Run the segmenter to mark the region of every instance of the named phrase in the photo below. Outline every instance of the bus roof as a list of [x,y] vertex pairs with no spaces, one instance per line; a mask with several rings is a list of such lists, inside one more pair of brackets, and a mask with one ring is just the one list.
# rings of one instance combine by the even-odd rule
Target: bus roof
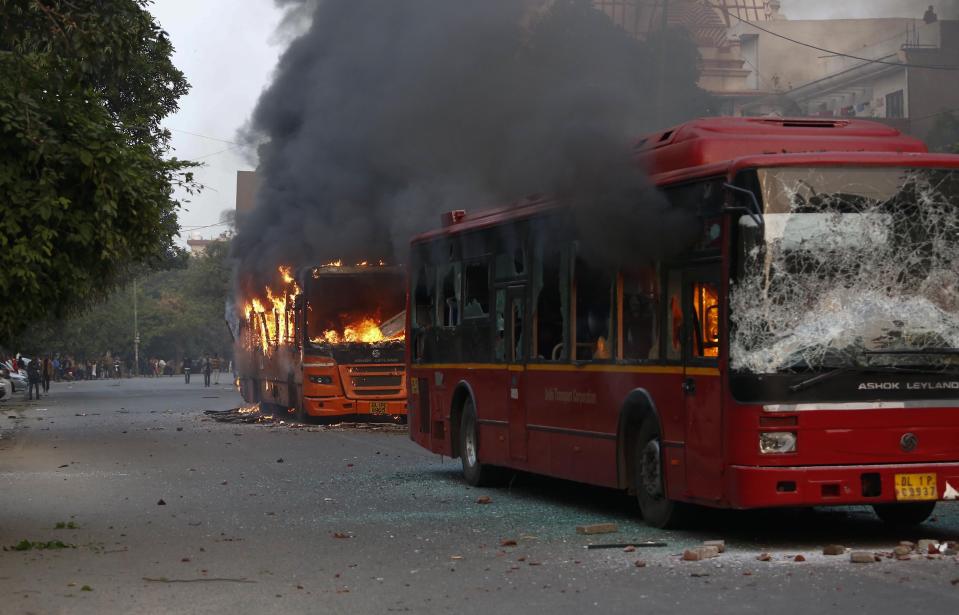
[[[660,185],[701,177],[726,175],[730,170],[749,167],[772,166],[862,164],[866,166],[959,166],[959,155],[928,154],[926,144],[880,122],[850,119],[761,117],[755,118],[722,117],[697,119],[639,139],[634,146],[637,163],[650,174],[653,182]],[[414,237],[413,243],[427,241],[445,235],[494,226],[506,221],[527,218],[556,207],[555,199],[546,195],[534,195],[506,206],[473,212],[458,211],[443,214],[443,227]]]

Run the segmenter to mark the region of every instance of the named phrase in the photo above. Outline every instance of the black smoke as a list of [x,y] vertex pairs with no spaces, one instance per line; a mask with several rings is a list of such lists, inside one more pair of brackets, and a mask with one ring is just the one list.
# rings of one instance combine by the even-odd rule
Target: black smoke
[[635,136],[708,112],[708,97],[696,85],[699,58],[694,45],[679,31],[658,32],[642,43],[629,36],[586,0],[328,0],[309,2],[279,1],[296,7],[300,16],[312,9],[309,25],[282,56],[274,80],[262,96],[253,115],[248,138],[264,143],[259,149],[261,187],[256,210],[242,223],[234,247],[241,279],[257,288],[274,278],[278,264],[309,265],[335,259],[403,261],[410,236],[438,225],[441,211],[497,206],[532,193],[552,192],[580,205],[572,215],[587,236],[600,235],[598,257],[614,257],[616,240],[648,256],[666,249],[675,230],[658,193],[650,188],[630,158]]

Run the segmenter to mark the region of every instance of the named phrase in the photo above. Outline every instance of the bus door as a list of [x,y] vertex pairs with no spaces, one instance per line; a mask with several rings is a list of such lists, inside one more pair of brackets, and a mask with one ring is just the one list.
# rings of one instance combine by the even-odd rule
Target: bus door
[[507,398],[509,429],[509,452],[512,459],[525,461],[527,457],[527,443],[526,374],[525,368],[526,358],[526,286],[510,286],[506,292],[507,306],[505,334],[506,354],[509,383]]
[[722,389],[718,371],[720,342],[720,266],[716,264],[686,269],[682,272],[683,288],[683,309],[685,337],[683,393],[685,400],[685,415],[686,479],[688,490],[698,498],[718,500],[722,494],[723,451],[722,446]]

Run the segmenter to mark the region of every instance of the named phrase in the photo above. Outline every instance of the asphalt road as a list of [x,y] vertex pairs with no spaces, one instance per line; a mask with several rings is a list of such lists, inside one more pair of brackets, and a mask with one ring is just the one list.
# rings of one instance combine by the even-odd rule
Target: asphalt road
[[[706,613],[955,612],[959,604],[959,563],[954,556],[852,564],[847,556],[822,556],[822,545],[837,543],[866,551],[887,552],[901,540],[928,538],[959,541],[959,507],[940,504],[934,520],[909,536],[888,532],[866,509],[734,513],[703,510],[695,529],[679,532],[651,530],[638,521],[633,499],[615,492],[521,474],[501,489],[470,489],[459,478],[459,461],[442,460],[411,444],[403,431],[220,423],[202,413],[236,407],[242,402],[230,387],[203,388],[201,383],[167,378],[57,384],[41,402],[0,401],[0,546],[0,613],[327,613],[702,612]],[[729,549],[719,557],[701,562],[682,562],[679,554],[707,539],[724,539]],[[664,548],[586,550],[587,543],[628,543],[648,540],[665,541]],[[619,533],[593,536],[577,535],[577,524],[616,522]],[[39,549],[35,543],[62,542],[66,548]],[[13,550],[25,540],[33,548]]]

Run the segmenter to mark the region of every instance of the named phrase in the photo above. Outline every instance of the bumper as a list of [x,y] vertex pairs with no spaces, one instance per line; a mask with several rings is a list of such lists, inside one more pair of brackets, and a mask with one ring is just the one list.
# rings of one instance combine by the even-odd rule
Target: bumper
[[892,503],[897,501],[895,483],[897,474],[936,474],[938,500],[955,500],[959,495],[959,463],[931,463],[920,464],[802,467],[764,467],[730,466],[726,480],[730,507],[738,508],[791,507]]
[[320,418],[327,418],[348,416],[381,417],[386,420],[399,416],[407,415],[406,400],[359,400],[342,397],[328,397],[320,398],[306,397],[304,401],[306,413],[310,416]]

